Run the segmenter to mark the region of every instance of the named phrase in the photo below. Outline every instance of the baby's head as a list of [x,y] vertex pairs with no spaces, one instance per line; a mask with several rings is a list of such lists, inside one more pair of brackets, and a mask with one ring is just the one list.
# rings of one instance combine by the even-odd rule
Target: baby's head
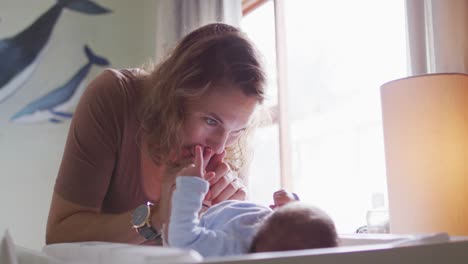
[[319,209],[300,202],[291,202],[277,209],[269,216],[268,216],[260,226],[251,244],[250,253],[259,252],[281,251],[318,248],[333,247],[338,246],[338,239],[335,227],[333,221],[326,213]]

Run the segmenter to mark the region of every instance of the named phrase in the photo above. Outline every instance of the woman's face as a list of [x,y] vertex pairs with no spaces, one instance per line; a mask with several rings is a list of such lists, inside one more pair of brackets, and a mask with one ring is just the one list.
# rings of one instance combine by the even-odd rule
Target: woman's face
[[199,100],[187,103],[185,107],[186,115],[183,130],[184,135],[183,144],[183,156],[192,154],[195,145],[200,145],[203,147],[209,147],[217,154],[222,153],[226,147],[233,145],[243,133],[250,124],[252,116],[257,104],[257,99],[253,96],[245,96],[239,87],[233,86],[228,87],[214,87],[205,95]]

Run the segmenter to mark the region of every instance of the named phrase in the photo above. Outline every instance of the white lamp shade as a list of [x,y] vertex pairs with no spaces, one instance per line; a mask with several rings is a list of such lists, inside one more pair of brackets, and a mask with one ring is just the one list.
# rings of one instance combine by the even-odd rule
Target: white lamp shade
[[468,235],[468,74],[430,74],[410,77],[389,82],[381,86],[382,107],[390,219],[390,233],[420,233],[447,232],[451,235]]

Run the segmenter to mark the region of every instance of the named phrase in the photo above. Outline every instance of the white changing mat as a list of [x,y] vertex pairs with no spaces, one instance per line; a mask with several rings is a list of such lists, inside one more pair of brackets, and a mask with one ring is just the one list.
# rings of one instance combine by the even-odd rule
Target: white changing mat
[[45,246],[42,252],[25,248],[14,244],[12,239],[6,232],[1,244],[0,264],[151,264],[164,263],[171,264],[192,263],[229,264],[233,263],[240,264],[279,264],[292,262],[299,263],[319,263],[323,264],[352,263],[366,264],[370,263],[393,264],[397,258],[399,263],[429,263],[448,263],[468,263],[468,237],[456,238],[450,237],[445,233],[424,235],[402,235],[360,234],[340,235],[342,242],[340,247],[334,248],[281,252],[250,254],[234,257],[213,258],[203,260],[199,254],[193,251],[172,248],[100,242],[89,242],[56,244]]
[[6,230],[3,237],[1,241],[0,252],[0,263],[3,264],[62,264],[62,262],[52,257],[48,256],[42,252],[31,249],[25,248],[14,244],[13,240],[10,236],[8,230]]
[[405,235],[387,234],[342,234],[339,236],[340,240],[340,246],[356,246],[369,245],[386,244],[394,246],[392,247],[406,246],[427,244],[436,243],[443,243],[448,242],[451,240],[449,235],[446,233],[434,233],[430,234]]
[[151,246],[124,244],[120,243],[94,242],[83,242],[54,244],[45,246],[42,251],[34,250],[15,245],[7,230],[1,240],[0,249],[0,264],[155,264],[159,263],[170,264],[197,263],[202,261],[202,257],[196,251],[172,248]]
[[65,243],[48,245],[43,248],[43,252],[47,255],[63,261],[65,263],[109,264],[148,264],[165,263],[169,264],[192,263],[202,262],[202,257],[196,251],[190,250],[185,250],[173,248],[117,243],[97,242],[80,242],[78,243]]

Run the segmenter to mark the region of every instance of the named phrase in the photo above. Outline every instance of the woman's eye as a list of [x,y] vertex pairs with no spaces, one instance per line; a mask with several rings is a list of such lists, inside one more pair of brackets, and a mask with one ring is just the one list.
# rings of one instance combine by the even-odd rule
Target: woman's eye
[[206,124],[207,124],[211,126],[216,126],[218,123],[215,119],[211,118],[205,118],[205,120]]
[[243,133],[246,129],[244,129],[246,128],[235,131],[231,132],[235,135],[239,135]]

